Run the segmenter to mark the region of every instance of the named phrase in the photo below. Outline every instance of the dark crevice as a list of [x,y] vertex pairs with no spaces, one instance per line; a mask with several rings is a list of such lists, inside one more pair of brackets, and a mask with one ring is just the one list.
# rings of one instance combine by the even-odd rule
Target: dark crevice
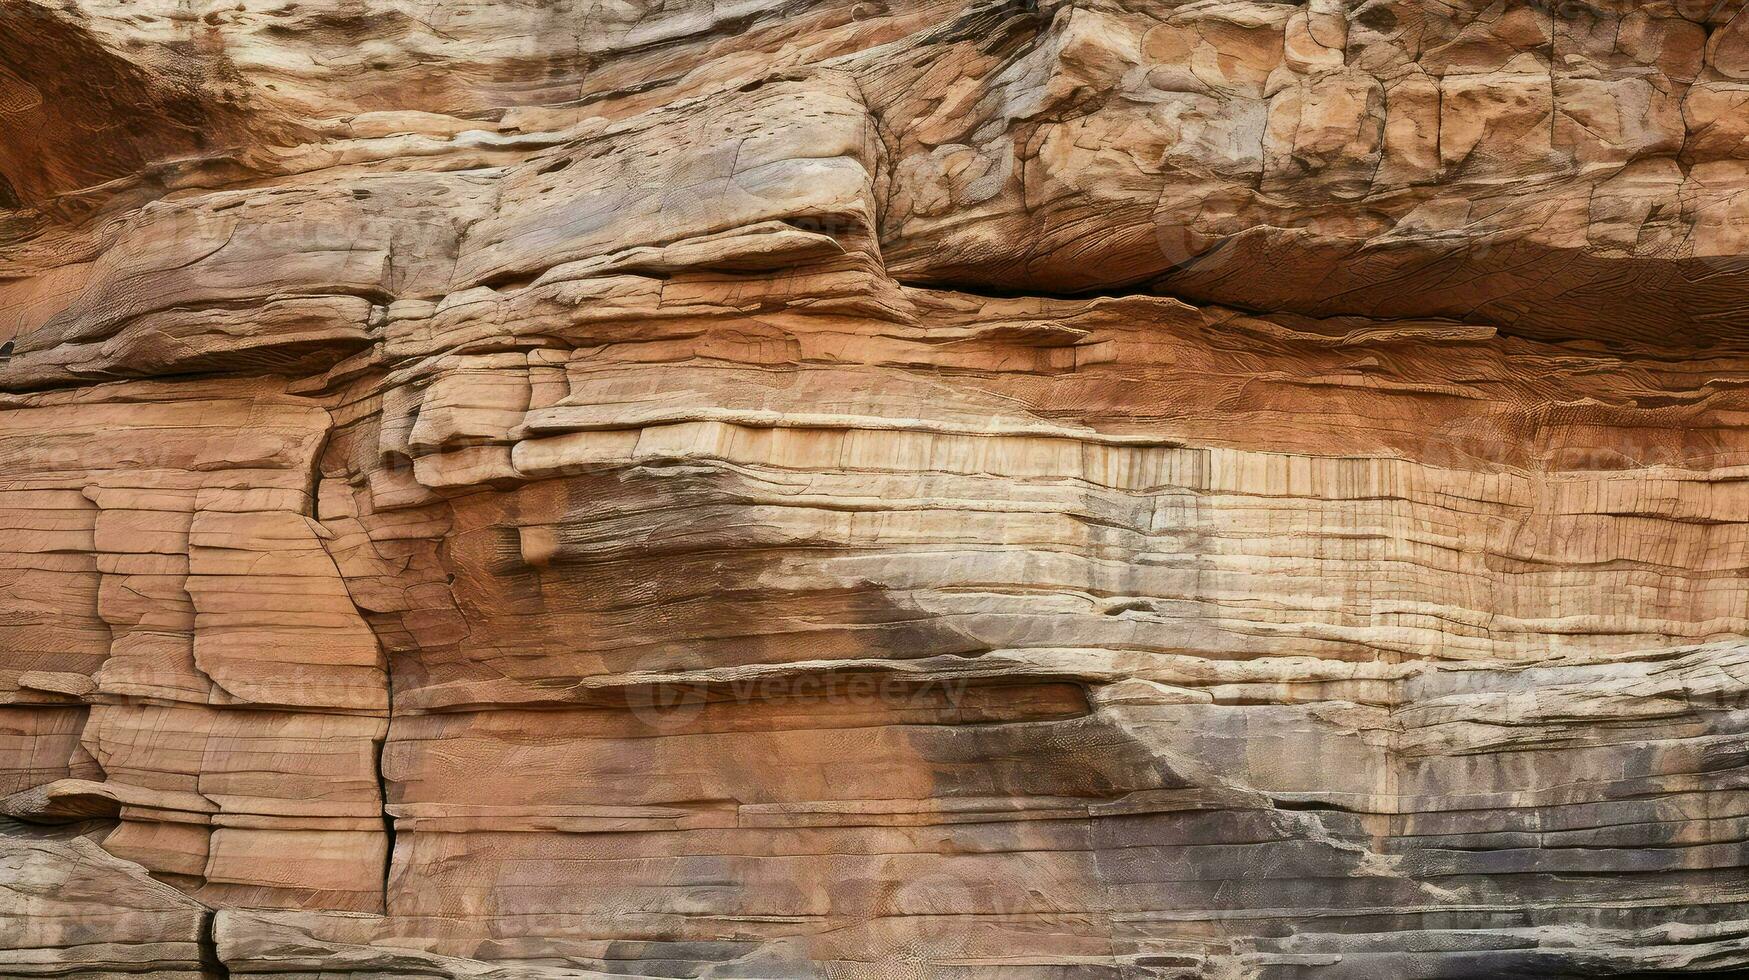
[[686,76],[679,74],[660,77],[613,89],[587,94],[573,100],[551,104],[550,108],[578,108],[618,98],[639,95],[667,86],[680,83]]
[[[322,461],[333,438],[334,427],[330,418],[330,424],[324,430],[310,457],[310,470],[306,486],[308,505],[308,517],[317,524],[321,523],[320,502],[320,487],[323,480]],[[340,573],[336,564],[336,574]]]
[[[388,914],[388,894],[396,841],[395,819],[387,810],[389,799],[387,779],[384,774],[383,761],[393,717],[393,683],[392,660],[377,637],[378,650],[382,657],[385,698],[384,732],[382,738],[372,741],[373,767],[379,793],[379,805],[385,838],[385,851],[381,873],[383,904],[383,914]],[[318,525],[321,521],[320,489],[324,476],[322,462],[333,442],[335,427],[331,424],[324,432],[319,443],[312,452],[307,490],[309,503],[307,516]],[[344,585],[345,577],[336,562],[335,571]],[[366,618],[354,600],[354,607],[362,618]],[[327,552],[327,541],[319,539],[323,550]]]
[[[385,843],[385,851],[382,870],[382,889],[383,915],[389,915],[389,890],[397,839],[395,819],[387,809],[389,801],[388,783],[384,774],[383,758],[388,742],[388,729],[392,726],[393,700],[392,682],[386,679],[385,684],[389,700],[389,716],[385,723],[384,737],[373,742],[375,772],[379,794]],[[385,657],[385,669],[388,661]]]
[[227,966],[219,954],[216,939],[216,911],[208,910],[202,914],[200,922],[200,933],[198,939],[201,971],[206,976],[216,978],[229,978],[231,974]]
[[394,713],[394,698],[392,657],[383,647],[379,637],[378,645],[383,657],[384,685],[386,702],[383,738],[373,741],[373,766],[377,784],[385,844],[383,863],[381,871],[383,916],[390,913],[390,884],[397,842],[396,821],[388,809],[390,797],[384,766],[384,757],[392,728]]
[[12,838],[46,840],[66,840],[76,837],[86,837],[98,842],[120,823],[117,819],[110,817],[94,817],[72,820],[45,820],[28,815],[0,814],[0,838]]
[[1275,809],[1284,811],[1311,812],[1364,813],[1363,811],[1339,804],[1326,801],[1296,800],[1273,798],[1272,803]]
[[900,285],[912,288],[961,293],[965,295],[994,299],[1047,299],[1067,301],[1084,301],[1102,299],[1148,298],[1153,299],[1178,299],[1170,294],[1151,290],[1147,280],[1095,286],[1078,290],[1046,290],[1035,287],[1021,288],[1010,288],[983,282],[969,282],[950,279],[922,280],[900,278],[896,280]]
[[490,276],[477,282],[475,286],[489,288],[502,293],[527,288],[549,269],[543,267],[535,270],[510,270]]

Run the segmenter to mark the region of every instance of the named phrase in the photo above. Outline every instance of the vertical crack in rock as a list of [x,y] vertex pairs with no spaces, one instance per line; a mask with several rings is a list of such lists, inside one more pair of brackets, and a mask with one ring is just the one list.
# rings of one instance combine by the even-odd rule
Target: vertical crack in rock
[[232,975],[228,966],[221,957],[215,933],[218,914],[217,910],[209,910],[202,913],[200,920],[200,962],[205,975],[222,980],[227,980]]
[[[384,761],[394,721],[394,691],[393,658],[373,629],[371,633],[381,660],[384,695],[383,735],[371,741],[371,762],[379,805],[381,826],[385,844],[381,870],[382,914],[389,914],[389,892],[396,845],[396,820],[389,810],[390,802],[389,783],[384,770]],[[325,530],[318,538],[354,609],[362,618],[365,613],[352,593],[352,587],[332,552],[333,532],[323,525],[320,501],[324,460],[334,439],[335,424],[331,416],[321,438],[312,450],[307,494],[310,520]]]
[[391,673],[387,678],[388,690],[388,715],[385,721],[385,736],[374,743],[374,762],[377,786],[382,809],[382,829],[386,843],[382,871],[383,913],[390,914],[389,895],[397,838],[396,820],[389,810],[390,800],[388,781],[384,773],[383,762],[393,724],[393,681]]

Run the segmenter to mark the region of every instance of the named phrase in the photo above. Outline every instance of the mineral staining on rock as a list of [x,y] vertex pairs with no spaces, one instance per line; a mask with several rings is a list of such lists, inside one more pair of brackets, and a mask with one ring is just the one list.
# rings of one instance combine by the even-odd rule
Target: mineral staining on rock
[[1295,980],[1690,975],[1749,967],[1749,741],[1749,17],[1739,0],[856,3],[0,0],[0,974],[89,978],[1074,977]]

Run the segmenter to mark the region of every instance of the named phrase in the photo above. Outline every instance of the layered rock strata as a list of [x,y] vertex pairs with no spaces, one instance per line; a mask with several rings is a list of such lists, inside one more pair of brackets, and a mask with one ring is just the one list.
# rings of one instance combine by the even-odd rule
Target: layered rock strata
[[0,949],[5,976],[214,978],[997,977],[1315,980],[1717,976],[1749,966],[1749,21],[1740,0],[1539,3],[1423,0],[695,3],[0,0]]

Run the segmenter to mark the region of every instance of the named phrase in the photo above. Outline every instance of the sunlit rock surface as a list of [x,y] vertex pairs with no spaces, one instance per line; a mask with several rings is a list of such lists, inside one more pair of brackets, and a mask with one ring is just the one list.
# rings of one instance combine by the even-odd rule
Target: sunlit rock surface
[[0,976],[540,980],[625,977],[1348,980],[1706,976],[1749,967],[1749,25],[1742,0],[1020,2],[455,0],[0,0]]

